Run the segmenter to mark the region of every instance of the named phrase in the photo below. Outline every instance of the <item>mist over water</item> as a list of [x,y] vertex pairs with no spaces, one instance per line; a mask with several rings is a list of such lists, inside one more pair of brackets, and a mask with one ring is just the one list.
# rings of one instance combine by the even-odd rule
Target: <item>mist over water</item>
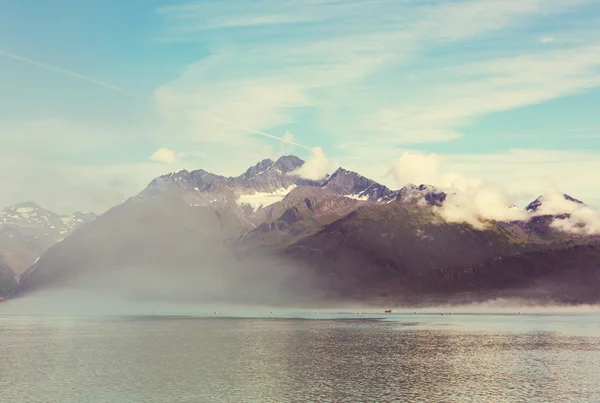
[[[600,305],[559,305],[551,304],[541,305],[518,299],[503,299],[480,303],[453,305],[425,306],[401,306],[397,307],[384,304],[366,304],[354,301],[340,301],[328,302],[303,296],[296,296],[294,300],[284,293],[272,293],[271,297],[277,295],[282,299],[245,300],[227,299],[224,294],[212,299],[207,296],[192,298],[169,293],[154,294],[147,288],[144,293],[130,293],[131,289],[123,287],[111,291],[106,288],[85,288],[62,288],[40,291],[17,298],[8,300],[0,304],[0,314],[33,315],[56,315],[85,317],[92,316],[179,316],[202,317],[217,315],[227,317],[258,317],[269,316],[274,318],[289,317],[320,319],[343,318],[351,317],[361,319],[377,318],[382,319],[393,319],[401,315],[521,315],[561,315],[596,314],[600,313]],[[384,313],[388,309],[395,309],[392,314]]]
[[[504,402],[525,401],[551,403],[600,400],[600,372],[599,306],[534,306],[522,300],[495,300],[487,303],[419,308],[366,306],[355,302],[321,303],[318,299],[296,298],[275,283],[261,283],[253,292],[237,293],[243,285],[221,277],[214,281],[193,282],[194,276],[166,276],[164,272],[127,270],[82,277],[66,286],[36,291],[0,304],[0,355],[5,363],[0,366],[0,390],[7,401],[43,401],[67,403],[85,401],[106,402],[293,401],[378,402],[399,399],[410,401],[485,401]],[[383,313],[387,308],[395,308],[395,313]],[[255,292],[263,291],[262,300]]]
[[266,310],[270,307],[290,306],[304,303],[308,306],[314,293],[310,291],[297,279],[293,287],[285,285],[286,276],[272,276],[268,282],[264,278],[246,279],[243,275],[236,279],[227,275],[219,277],[204,273],[190,272],[186,273],[155,270],[128,269],[99,274],[91,273],[57,286],[25,293],[16,298],[10,299],[0,305],[0,313],[87,315],[197,315],[225,311],[243,316],[248,312]]

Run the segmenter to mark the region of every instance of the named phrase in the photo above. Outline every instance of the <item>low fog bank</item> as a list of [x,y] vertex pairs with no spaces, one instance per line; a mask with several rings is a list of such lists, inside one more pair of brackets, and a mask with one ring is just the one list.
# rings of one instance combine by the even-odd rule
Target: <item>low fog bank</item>
[[241,223],[233,207],[225,206],[197,205],[186,198],[188,194],[176,188],[155,196],[134,198],[101,216],[46,252],[24,277],[16,297],[36,296],[45,292],[78,293],[99,296],[103,299],[113,298],[117,301],[159,302],[188,304],[227,303],[246,305],[267,304],[298,301],[318,294],[318,284],[301,264],[284,260],[266,253],[241,260],[224,244],[224,240],[236,235],[241,229]]
[[395,309],[397,313],[412,313],[417,312],[423,314],[439,314],[443,313],[464,314],[502,314],[535,313],[600,313],[600,304],[561,304],[553,302],[544,303],[518,298],[499,298],[486,301],[476,302],[425,304],[413,304],[401,305],[397,307],[379,304],[369,305],[354,304],[346,307],[347,309],[351,306],[353,311],[361,311],[366,313],[375,312],[384,312],[385,309]]
[[68,276],[41,282],[39,288],[34,284],[16,294],[17,298],[10,300],[33,308],[37,306],[43,310],[51,305],[69,312],[73,306],[79,312],[84,313],[87,307],[93,311],[100,307],[135,307],[204,306],[216,307],[228,304],[246,306],[294,304],[320,297],[318,284],[313,280],[308,271],[296,264],[263,257],[252,261],[244,261],[234,265],[207,264],[201,262],[189,268],[141,265],[118,268],[105,268],[96,266],[92,269],[71,272]]
[[328,314],[348,313],[383,314],[385,310],[394,309],[398,313],[414,314],[414,312],[436,314],[444,313],[485,314],[548,313],[589,313],[600,312],[600,304],[569,302],[560,299],[557,292],[564,293],[564,283],[558,288],[549,283],[538,282],[527,288],[511,288],[470,293],[413,293],[398,291],[397,295],[381,299],[377,293],[357,297],[356,293],[344,296],[322,288],[318,277],[308,275],[302,266],[294,267],[287,261],[284,271],[278,266],[261,265],[261,269],[242,265],[231,270],[181,272],[177,270],[163,270],[148,268],[132,268],[84,273],[61,284],[24,294],[0,304],[0,314],[103,315],[107,316],[134,315],[153,315],[212,316],[216,312],[228,317],[250,317],[268,315],[273,312],[295,316],[302,312]]
[[[30,313],[44,313],[87,314],[130,312],[144,314],[165,314],[171,312],[185,314],[209,311],[224,311],[226,306],[233,306],[232,311],[248,310],[255,311],[255,307],[268,307],[272,309],[317,310],[341,308],[346,311],[364,311],[366,307],[382,310],[389,308],[419,310],[441,307],[481,312],[488,309],[518,311],[544,309],[548,311],[594,309],[584,303],[597,303],[598,270],[581,266],[572,267],[568,270],[557,270],[554,265],[533,270],[529,261],[521,262],[522,266],[513,266],[505,259],[501,267],[492,265],[477,276],[457,277],[452,281],[440,284],[436,276],[429,276],[410,282],[406,279],[391,284],[388,280],[370,276],[361,282],[351,281],[346,283],[329,275],[334,267],[324,266],[321,270],[306,263],[267,254],[237,261],[227,253],[227,258],[201,261],[189,266],[182,265],[140,264],[121,267],[93,265],[85,267],[77,266],[65,273],[48,271],[47,275],[62,274],[53,278],[40,277],[20,293],[20,298],[0,304],[0,312],[11,306],[21,307]],[[369,268],[358,263],[353,267],[341,261],[336,263],[341,272],[353,276]],[[577,261],[577,255],[568,255],[566,265]],[[545,259],[555,263],[558,258],[550,256]],[[369,284],[369,278],[377,280]]]
[[90,317],[95,316],[117,317],[138,316],[240,317],[291,317],[325,319],[341,314],[345,318],[349,316],[358,318],[373,315],[384,317],[391,315],[385,310],[394,309],[393,315],[438,315],[443,314],[464,315],[575,314],[591,314],[600,313],[600,304],[563,305],[559,304],[539,304],[520,299],[497,299],[483,302],[456,304],[422,305],[408,305],[396,306],[377,303],[369,304],[358,302],[328,302],[309,300],[273,304],[218,302],[214,301],[175,301],[163,299],[136,299],[117,294],[101,293],[88,290],[57,289],[43,291],[30,295],[6,301],[0,305],[0,315],[41,315]]
[[88,290],[57,289],[42,291],[29,295],[9,300],[0,305],[0,314],[29,315],[85,316],[202,316],[215,315],[215,312],[233,313],[237,316],[247,316],[253,313],[260,312],[268,313],[270,308],[257,305],[234,304],[230,303],[178,301],[159,299],[137,299],[118,294],[100,293]]

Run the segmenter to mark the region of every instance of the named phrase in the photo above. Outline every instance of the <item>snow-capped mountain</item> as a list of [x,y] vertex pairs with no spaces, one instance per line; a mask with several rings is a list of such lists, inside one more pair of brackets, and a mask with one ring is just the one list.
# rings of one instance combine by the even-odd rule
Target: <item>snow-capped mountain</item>
[[354,172],[346,170],[340,167],[322,183],[321,187],[337,195],[348,197],[360,200],[379,201],[384,201],[391,200],[396,196],[397,192],[391,190],[385,186]]
[[76,212],[71,216],[60,215],[45,209],[32,202],[25,202],[6,208],[0,212],[0,232],[8,234],[13,234],[13,236],[24,235],[34,232],[40,236],[65,236],[82,224],[95,218],[95,214],[91,212]]
[[216,203],[228,204],[233,202],[239,206],[243,215],[250,215],[261,209],[281,201],[294,189],[301,186],[317,187],[333,195],[347,197],[355,200],[377,202],[388,202],[395,199],[399,193],[357,173],[340,168],[322,181],[304,179],[292,173],[303,165],[304,161],[295,156],[283,156],[276,160],[266,159],[249,168],[242,175],[235,177],[226,177],[213,174],[203,170],[188,171],[184,170],[174,173],[167,174],[153,180],[141,196],[153,195],[160,192],[164,192],[173,187],[184,189],[194,195],[193,205],[201,206]]
[[236,177],[226,177],[213,174],[203,170],[188,171],[184,170],[174,173],[167,174],[153,180],[150,184],[142,193],[142,197],[166,191],[172,187],[182,188],[195,194],[196,200],[195,204],[202,205],[207,205],[217,202],[224,203],[235,202],[247,213],[251,213],[256,210],[281,200],[293,189],[298,186],[316,186],[320,183],[305,179],[291,173],[305,162],[296,156],[283,156],[276,160],[266,159],[251,167],[241,175]]
[[63,239],[81,225],[94,219],[96,214],[89,212],[77,212],[70,216],[60,215],[45,209],[32,202],[26,202],[5,208],[0,213],[0,254],[17,276],[33,264],[45,250]]
[[190,172],[186,170],[168,174],[155,179],[140,195],[145,196],[166,191],[173,186],[193,193],[195,200],[192,205],[206,205],[233,202],[240,206],[244,215],[248,216],[261,209],[281,201],[295,188],[301,186],[318,187],[335,196],[341,196],[361,201],[384,203],[395,201],[415,203],[421,202],[431,205],[440,205],[446,198],[446,194],[432,186],[422,184],[418,186],[409,184],[399,190],[393,190],[373,180],[341,167],[321,181],[306,180],[292,173],[305,163],[297,156],[283,156],[276,160],[266,159],[249,168],[242,175],[235,177],[226,177],[210,173],[201,169]]

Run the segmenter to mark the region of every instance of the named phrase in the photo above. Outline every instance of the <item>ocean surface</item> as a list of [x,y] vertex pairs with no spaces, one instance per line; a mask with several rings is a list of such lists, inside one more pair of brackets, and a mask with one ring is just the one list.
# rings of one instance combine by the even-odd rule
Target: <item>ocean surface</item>
[[254,317],[201,316],[116,316],[0,315],[0,402],[394,402],[600,402],[600,314],[453,315],[401,313],[386,315],[291,313],[268,313]]

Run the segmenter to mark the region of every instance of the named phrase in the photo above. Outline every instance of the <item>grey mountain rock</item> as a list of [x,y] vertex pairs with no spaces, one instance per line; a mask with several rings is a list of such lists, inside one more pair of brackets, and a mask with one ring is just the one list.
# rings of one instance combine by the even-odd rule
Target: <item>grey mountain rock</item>
[[255,212],[247,217],[248,221],[252,222],[255,228],[243,235],[240,239],[236,240],[234,249],[242,249],[246,251],[251,247],[264,246],[271,246],[277,248],[288,245],[302,237],[315,232],[327,225],[347,215],[360,206],[370,202],[333,194],[325,189],[308,186],[301,186],[294,189],[280,201]]
[[[205,195],[203,204],[208,205],[212,203],[233,201],[237,200],[240,196],[265,193],[271,193],[303,185],[316,186],[317,182],[302,178],[292,173],[305,162],[294,156],[284,156],[275,161],[265,159],[249,169],[238,177],[226,177],[213,174],[203,170],[197,170],[190,172],[183,170],[176,173],[167,174],[153,180],[140,196],[150,196],[176,188]],[[247,213],[251,213],[253,208],[243,210]]]
[[337,195],[350,197],[365,200],[375,201],[388,200],[392,199],[395,194],[395,192],[384,186],[355,172],[349,171],[342,168],[339,168],[322,183],[321,187]]
[[443,204],[447,197],[446,193],[434,187],[434,186],[422,184],[418,186],[411,184],[407,184],[399,191],[396,200],[411,203],[421,203],[439,206]]
[[352,209],[364,202],[362,201],[330,193],[328,190],[312,186],[301,186],[292,190],[279,202],[274,203],[248,216],[249,220],[256,224],[275,220],[282,216],[289,208],[301,206],[301,210],[307,209],[312,214],[319,216],[329,214],[336,216],[340,216],[347,213],[346,208]]

